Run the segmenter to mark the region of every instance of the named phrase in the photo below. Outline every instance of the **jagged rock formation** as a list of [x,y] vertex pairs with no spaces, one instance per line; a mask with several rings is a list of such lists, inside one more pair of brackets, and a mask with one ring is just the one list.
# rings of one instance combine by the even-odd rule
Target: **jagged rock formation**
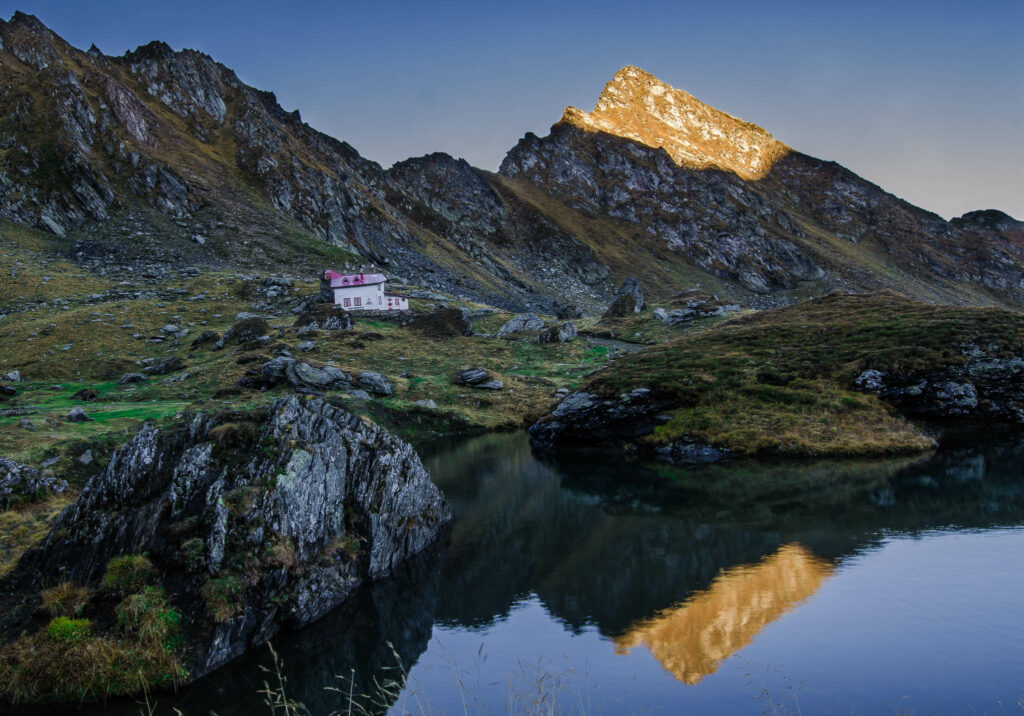
[[637,67],[626,66],[606,85],[592,113],[587,113],[573,107],[566,108],[560,123],[631,139],[650,147],[663,148],[677,164],[697,169],[716,168],[730,171],[747,180],[763,178],[774,164],[791,150],[760,127],[727,114],[701,102],[691,95],[668,85]]
[[[626,276],[639,276],[652,297],[665,297],[696,284],[740,304],[773,305],[837,286],[854,289],[894,288],[908,295],[943,302],[1020,302],[1024,296],[1024,264],[1018,242],[1005,240],[969,221],[954,225],[897,199],[839,166],[794,152],[754,125],[725,114],[631,66],[615,74],[590,114],[569,108],[547,138],[528,135],[510,151],[496,175],[441,153],[400,162],[386,171],[347,144],[316,131],[279,105],[273,94],[247,86],[228,68],[202,53],[153,42],[119,57],[77,50],[29,15],[17,13],[0,27],[0,217],[68,237],[76,260],[104,271],[145,266],[277,265],[315,274],[327,259],[379,265],[417,284],[516,310],[553,311],[557,304],[574,304],[596,313],[610,302],[614,286]],[[316,241],[336,247],[335,254],[309,250]]]
[[320,400],[291,396],[277,400],[265,409],[222,416],[194,414],[167,428],[149,424],[115,453],[105,470],[86,484],[76,502],[60,516],[45,542],[24,556],[2,590],[10,598],[19,598],[21,619],[4,625],[10,635],[27,623],[39,589],[60,581],[95,583],[112,557],[147,552],[171,601],[182,614],[190,676],[195,679],[274,635],[282,626],[310,624],[340,603],[361,583],[388,575],[400,562],[430,545],[450,518],[449,507],[411,447],[386,431]]
[[[864,289],[892,288],[908,295],[948,301],[990,302],[989,290],[1001,291],[1007,301],[1019,303],[1024,295],[1024,265],[1015,254],[971,229],[954,226],[889,194],[838,165],[794,152],[757,127],[710,107],[632,66],[617,72],[590,115],[570,107],[545,139],[528,133],[503,161],[500,172],[524,191],[539,189],[572,212],[609,223],[659,259],[655,262],[638,255],[646,283],[664,285],[664,263],[688,263],[706,275],[703,284],[750,303],[776,302],[803,283]],[[880,262],[896,268],[899,278],[886,277],[876,269]]]

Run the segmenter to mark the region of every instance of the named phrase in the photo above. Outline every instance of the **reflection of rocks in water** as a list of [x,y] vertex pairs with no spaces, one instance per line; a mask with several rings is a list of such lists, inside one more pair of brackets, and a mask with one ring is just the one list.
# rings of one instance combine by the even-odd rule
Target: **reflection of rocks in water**
[[653,617],[638,623],[614,640],[616,652],[626,653],[641,644],[647,647],[655,658],[680,681],[693,685],[716,670],[720,663],[745,646],[767,625],[813,594],[834,570],[833,564],[814,556],[799,544],[787,544],[759,563],[726,569],[713,582],[708,589],[695,593],[680,606],[664,610]]
[[708,587],[719,573],[736,565],[756,563],[789,542],[799,542],[807,552],[831,562],[870,546],[893,530],[913,531],[944,526],[1008,524],[1024,520],[1023,446],[1007,442],[965,450],[943,450],[928,456],[873,460],[770,463],[738,462],[695,469],[644,471],[640,465],[587,462],[578,455],[566,463],[536,460],[522,435],[489,435],[452,448],[425,461],[450,501],[456,517],[438,612],[439,621],[448,625],[482,627],[505,615],[517,600],[535,592],[554,616],[573,629],[595,624],[603,634],[613,636]]

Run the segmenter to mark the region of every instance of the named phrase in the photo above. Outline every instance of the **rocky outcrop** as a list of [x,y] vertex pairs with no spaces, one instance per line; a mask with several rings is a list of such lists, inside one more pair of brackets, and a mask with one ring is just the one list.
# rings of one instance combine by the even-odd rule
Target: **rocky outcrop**
[[940,422],[959,421],[998,422],[1024,425],[1024,359],[1018,356],[1008,357],[973,344],[962,346],[963,362],[949,365],[937,370],[922,372],[895,373],[868,369],[859,374],[853,384],[859,390],[877,395],[891,403],[901,412],[909,416]]
[[577,337],[578,332],[574,324],[570,322],[563,322],[565,323],[555,325],[541,332],[538,336],[538,342],[543,343],[565,343],[573,340]]
[[545,325],[544,320],[532,312],[517,315],[510,319],[501,326],[496,334],[500,337],[512,336],[515,334],[528,331],[536,331],[544,329]]
[[549,414],[529,428],[532,445],[541,450],[600,448],[620,452],[624,444],[649,434],[658,426],[671,419],[665,412],[675,407],[676,401],[656,394],[643,386],[613,398],[603,398],[593,393],[582,391],[571,393],[559,402]]
[[0,507],[7,509],[19,503],[40,500],[50,495],[64,493],[68,487],[67,482],[30,466],[18,463],[5,457],[0,457]]
[[408,329],[430,338],[439,339],[445,339],[472,335],[473,329],[465,311],[457,308],[443,308],[432,312],[416,316],[405,325]]
[[313,361],[302,361],[284,356],[279,356],[263,364],[258,372],[254,371],[244,377],[239,384],[245,387],[264,389],[287,383],[297,390],[313,393],[321,393],[325,391],[346,389],[354,386],[354,381],[351,375],[332,365],[319,364]]
[[219,416],[193,414],[164,428],[149,424],[115,453],[105,470],[86,484],[76,502],[62,514],[42,545],[25,555],[4,588],[35,589],[57,581],[94,582],[113,557],[145,552],[156,567],[169,599],[182,614],[190,677],[197,678],[276,634],[283,626],[299,626],[318,619],[340,603],[360,584],[390,574],[399,563],[433,543],[450,517],[448,506],[411,447],[380,428],[318,399],[292,396],[277,400],[262,410]]
[[473,388],[489,390],[501,390],[504,386],[504,382],[500,379],[493,377],[485,368],[472,368],[462,371],[453,378],[453,383],[457,385],[462,385]]
[[616,299],[623,296],[626,296],[632,299],[633,308],[633,312],[638,313],[643,310],[645,304],[641,280],[635,277],[631,277],[623,282],[615,294]]

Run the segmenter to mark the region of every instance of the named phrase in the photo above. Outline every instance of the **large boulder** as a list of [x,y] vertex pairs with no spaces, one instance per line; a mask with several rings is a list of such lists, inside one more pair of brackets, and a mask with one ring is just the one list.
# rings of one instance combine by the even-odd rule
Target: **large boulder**
[[351,330],[353,326],[353,320],[350,313],[331,303],[323,303],[310,305],[298,317],[292,327],[335,331],[340,330]]
[[244,344],[255,340],[261,337],[269,334],[270,328],[266,320],[260,316],[242,318],[225,332],[222,339],[215,345],[222,346],[232,343]]
[[[621,451],[638,439],[650,434],[658,427],[670,419],[669,411],[678,405],[678,400],[670,396],[658,394],[643,386],[615,396],[603,396],[583,390],[574,392],[564,397],[550,412],[529,428],[531,444],[540,451],[571,450],[593,450],[609,452]],[[683,464],[710,462],[726,457],[726,453],[703,443],[679,442],[669,444],[658,449],[656,457],[661,460]]]
[[[435,541],[450,518],[450,509],[411,446],[375,425],[318,399],[292,395],[255,411],[222,415],[188,414],[181,421],[160,427],[148,423],[114,454],[104,471],[87,482],[77,501],[60,515],[44,543],[24,555],[13,573],[0,584],[0,592],[17,598],[8,634],[30,627],[40,589],[65,580],[94,587],[114,558],[146,554],[136,559],[165,592],[168,604],[181,614],[180,660],[193,680],[274,636],[281,628],[305,625],[325,615],[365,582],[387,576],[400,563]],[[98,629],[114,622],[110,606],[101,600],[89,607]]]
[[385,376],[377,372],[368,371],[360,373],[359,380],[360,385],[368,391],[377,395],[388,396],[392,395],[392,386]]
[[179,356],[170,356],[162,359],[144,369],[144,372],[153,375],[163,375],[183,369],[187,366]]
[[430,313],[419,315],[405,325],[408,329],[430,338],[441,339],[472,335],[473,330],[465,310],[454,308],[443,308]]
[[627,296],[632,299],[633,311],[637,313],[643,310],[645,304],[644,299],[641,281],[637,277],[632,277],[625,280],[616,292],[616,298]]
[[298,390],[308,392],[322,392],[330,390],[341,390],[353,387],[354,383],[352,376],[335,366],[322,364],[312,361],[300,361],[289,357],[279,356],[263,364],[258,372],[254,371],[255,375],[247,375],[239,382],[243,387],[264,388],[272,387],[286,382]]
[[545,323],[540,317],[533,313],[523,313],[515,316],[505,323],[501,327],[498,331],[497,336],[502,337],[526,331],[538,331],[545,328]]
[[551,327],[541,332],[538,336],[538,342],[543,343],[562,343],[572,341],[577,337],[578,333],[574,324],[570,322],[566,322]]
[[473,388],[491,390],[501,390],[504,386],[503,381],[494,377],[485,369],[477,367],[464,370],[457,374],[453,379],[453,383],[457,385],[464,385]]

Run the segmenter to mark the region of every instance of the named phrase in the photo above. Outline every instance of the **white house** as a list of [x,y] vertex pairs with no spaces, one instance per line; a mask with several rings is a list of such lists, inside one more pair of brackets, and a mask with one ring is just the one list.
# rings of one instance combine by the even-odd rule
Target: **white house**
[[328,301],[340,306],[347,310],[408,310],[408,297],[385,294],[386,277],[382,274],[341,274],[331,270],[325,270],[321,278],[321,292],[322,300]]

